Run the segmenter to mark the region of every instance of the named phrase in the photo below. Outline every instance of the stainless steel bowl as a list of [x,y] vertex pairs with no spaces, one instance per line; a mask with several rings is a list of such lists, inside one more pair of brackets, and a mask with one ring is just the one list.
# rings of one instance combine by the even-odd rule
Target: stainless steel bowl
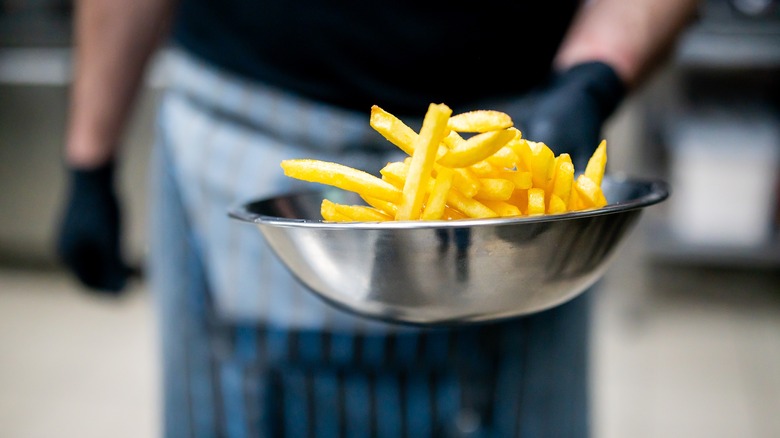
[[292,194],[238,205],[229,212],[231,217],[257,225],[267,241],[290,271],[316,294],[330,303],[368,317],[395,322],[427,325],[454,324],[495,320],[538,312],[562,304],[584,291],[602,276],[620,243],[637,222],[644,208],[663,201],[670,193],[663,181],[606,178],[602,186],[610,204],[602,209],[547,216],[447,221],[408,221],[373,223],[326,223],[321,220],[320,205],[323,198],[345,203],[363,203],[354,194],[329,187],[319,187],[311,192]]

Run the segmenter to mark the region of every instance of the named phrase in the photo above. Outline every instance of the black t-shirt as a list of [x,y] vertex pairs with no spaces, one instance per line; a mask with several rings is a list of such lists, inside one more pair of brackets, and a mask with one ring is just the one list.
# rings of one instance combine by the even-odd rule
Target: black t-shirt
[[430,2],[406,0],[384,1],[319,1],[183,0],[173,32],[174,42],[190,52],[227,70],[311,98],[366,112],[373,103],[399,115],[421,115],[431,102],[445,103],[454,108],[487,99],[526,92],[549,74],[552,59],[580,3],[576,0],[553,1],[493,0],[461,3],[438,1]]

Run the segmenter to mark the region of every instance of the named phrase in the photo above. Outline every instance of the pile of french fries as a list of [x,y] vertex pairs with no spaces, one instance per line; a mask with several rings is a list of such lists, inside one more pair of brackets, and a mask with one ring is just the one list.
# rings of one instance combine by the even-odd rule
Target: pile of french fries
[[389,162],[380,172],[381,177],[342,164],[311,159],[292,159],[282,161],[281,166],[288,177],[329,185],[357,193],[367,205],[346,205],[323,199],[320,212],[324,220],[335,222],[368,222],[420,220],[445,220],[544,215],[599,208],[608,204],[601,187],[607,159],[605,139],[600,143],[590,158],[584,171],[575,177],[575,170],[569,154],[562,153],[557,156],[546,144],[525,139],[506,113],[492,110],[478,110],[452,115],[452,111],[446,104],[430,104],[418,133],[398,118],[376,105],[371,108],[370,126],[409,156],[401,162]]

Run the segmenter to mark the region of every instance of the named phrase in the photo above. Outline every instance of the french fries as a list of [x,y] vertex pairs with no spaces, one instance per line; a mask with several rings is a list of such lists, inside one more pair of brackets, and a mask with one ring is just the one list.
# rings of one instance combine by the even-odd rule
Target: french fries
[[378,176],[337,163],[308,159],[289,159],[280,163],[285,175],[301,180],[334,186],[358,194],[367,205],[343,205],[324,199],[321,206],[321,215],[326,222],[379,222],[395,220],[445,220],[559,214],[571,211],[601,208],[608,203],[601,188],[607,161],[606,141],[602,140],[590,158],[583,173],[576,176],[570,155],[563,153],[557,156],[546,144],[525,139],[506,113],[490,110],[477,110],[453,115],[450,108],[443,104],[430,104],[419,133],[392,114],[375,105],[371,109],[370,126],[409,156],[403,161],[387,163]]

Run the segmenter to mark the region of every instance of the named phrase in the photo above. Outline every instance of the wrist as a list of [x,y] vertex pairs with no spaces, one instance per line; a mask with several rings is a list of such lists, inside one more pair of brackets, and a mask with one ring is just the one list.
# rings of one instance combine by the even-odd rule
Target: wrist
[[68,144],[65,153],[65,163],[69,168],[86,170],[99,168],[104,166],[113,161],[113,150],[105,147],[97,147],[91,146],[87,143]]
[[67,167],[75,169],[95,169],[101,167],[114,160],[116,150],[114,138],[108,135],[101,130],[83,123],[73,123],[69,130],[66,140],[64,155],[64,162]]

